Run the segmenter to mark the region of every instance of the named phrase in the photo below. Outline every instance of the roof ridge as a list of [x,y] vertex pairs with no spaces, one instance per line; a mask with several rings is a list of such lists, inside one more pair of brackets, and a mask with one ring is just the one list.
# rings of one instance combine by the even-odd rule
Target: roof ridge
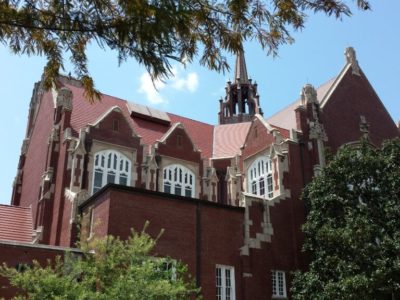
[[189,120],[190,120],[197,123],[201,123],[205,125],[208,125],[213,127],[217,126],[215,125],[201,121],[192,119],[192,118],[187,117],[175,114],[176,113],[172,113],[165,111],[167,114],[172,115],[176,117],[183,118]]
[[27,209],[31,209],[31,207],[24,207],[15,205],[1,204],[0,202],[0,206],[10,207],[15,208]]

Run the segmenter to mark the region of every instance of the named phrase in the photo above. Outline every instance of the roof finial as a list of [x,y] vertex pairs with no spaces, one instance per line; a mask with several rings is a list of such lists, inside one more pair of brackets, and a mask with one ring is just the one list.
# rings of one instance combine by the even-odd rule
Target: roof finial
[[248,83],[248,78],[246,64],[243,50],[240,50],[237,54],[235,68],[235,78],[233,79],[239,83]]
[[352,73],[356,75],[360,76],[360,68],[356,57],[356,53],[353,47],[347,47],[345,51],[346,62],[349,64],[351,64],[352,69]]

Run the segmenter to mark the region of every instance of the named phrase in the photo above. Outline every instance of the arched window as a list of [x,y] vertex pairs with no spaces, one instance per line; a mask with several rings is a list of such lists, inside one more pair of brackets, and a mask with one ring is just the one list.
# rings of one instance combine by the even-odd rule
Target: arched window
[[194,197],[195,189],[195,177],[194,173],[185,167],[177,164],[173,164],[168,166],[164,168],[163,173],[163,191],[167,193],[189,197]]
[[131,163],[129,159],[125,156],[117,151],[111,150],[104,150],[106,151],[101,151],[95,154],[94,160],[93,177],[93,193],[97,192],[100,189],[108,183],[114,183],[124,185],[130,185],[131,171]]
[[265,195],[269,198],[273,198],[273,188],[272,167],[272,163],[270,159],[266,157],[262,157],[255,160],[251,165],[248,171],[247,178],[248,176],[248,191],[253,194],[261,196]]

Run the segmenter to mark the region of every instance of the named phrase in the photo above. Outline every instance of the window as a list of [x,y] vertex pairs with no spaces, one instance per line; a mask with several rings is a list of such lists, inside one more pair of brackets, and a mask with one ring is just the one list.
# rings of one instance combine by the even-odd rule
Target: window
[[163,192],[168,193],[189,197],[194,197],[195,187],[195,178],[194,173],[185,167],[181,165],[174,164],[169,166],[165,167],[163,171]]
[[113,131],[119,131],[119,120],[118,119],[114,119],[113,122]]
[[180,147],[182,146],[182,138],[183,140],[182,135],[177,135],[177,146]]
[[286,298],[287,296],[286,287],[285,272],[283,271],[279,271],[273,270],[272,272],[271,270],[272,284],[272,296],[275,298]]
[[160,274],[164,279],[172,281],[176,281],[177,279],[177,268],[176,270],[177,263],[175,260],[168,258],[158,258],[156,262],[156,271],[161,273]]
[[226,266],[218,265],[216,267],[216,299],[219,300],[234,300],[235,298],[235,293],[234,268],[230,266]]
[[93,185],[92,192],[95,193],[108,183],[114,183],[124,185],[130,185],[131,167],[131,163],[129,159],[122,154],[116,151],[110,150],[105,150],[95,154],[94,162],[93,177]]
[[272,163],[270,159],[266,157],[261,157],[263,158],[259,158],[252,163],[250,167],[247,175],[248,179],[248,184],[249,190],[252,194],[262,196],[266,195],[269,199],[273,197],[273,188],[272,167]]

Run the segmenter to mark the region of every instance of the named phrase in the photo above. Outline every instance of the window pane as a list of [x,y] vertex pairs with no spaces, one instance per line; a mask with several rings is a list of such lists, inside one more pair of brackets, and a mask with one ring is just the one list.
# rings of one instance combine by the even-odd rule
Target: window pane
[[115,173],[113,172],[108,172],[107,177],[107,183],[115,183]]
[[171,193],[171,185],[168,183],[164,183],[164,192],[167,193]]
[[257,184],[255,180],[253,181],[252,182],[252,194],[257,194],[257,185],[256,187]]
[[221,266],[217,265],[216,268],[216,299],[227,300],[227,299],[231,300],[235,298],[235,292],[233,288],[234,286],[234,271],[233,267],[227,266]]
[[275,275],[275,271],[273,271],[271,272],[272,282],[272,295],[276,296],[277,295],[277,291],[276,286],[277,285]]
[[102,186],[102,180],[103,174],[102,170],[95,170],[94,178],[93,191],[96,192],[94,191],[96,188],[96,191],[100,189]]
[[277,272],[278,278],[278,294],[279,296],[283,296],[284,295],[283,280],[283,276],[282,272]]
[[265,193],[265,180],[264,178],[260,178],[259,183],[259,195],[263,196]]
[[126,174],[121,174],[119,180],[119,184],[123,185],[127,185],[127,179],[128,181],[127,176]]
[[217,300],[221,300],[222,298],[222,285],[221,270],[220,268],[216,268],[216,298]]
[[111,167],[112,155],[111,152],[108,156],[107,167],[108,168],[110,169]]
[[267,183],[268,197],[273,197],[273,185],[272,174],[269,174],[267,177]]
[[192,197],[192,189],[190,187],[186,187],[185,190],[185,196],[188,197]]
[[175,190],[174,194],[177,195],[182,195],[182,189],[180,185],[175,185]]

